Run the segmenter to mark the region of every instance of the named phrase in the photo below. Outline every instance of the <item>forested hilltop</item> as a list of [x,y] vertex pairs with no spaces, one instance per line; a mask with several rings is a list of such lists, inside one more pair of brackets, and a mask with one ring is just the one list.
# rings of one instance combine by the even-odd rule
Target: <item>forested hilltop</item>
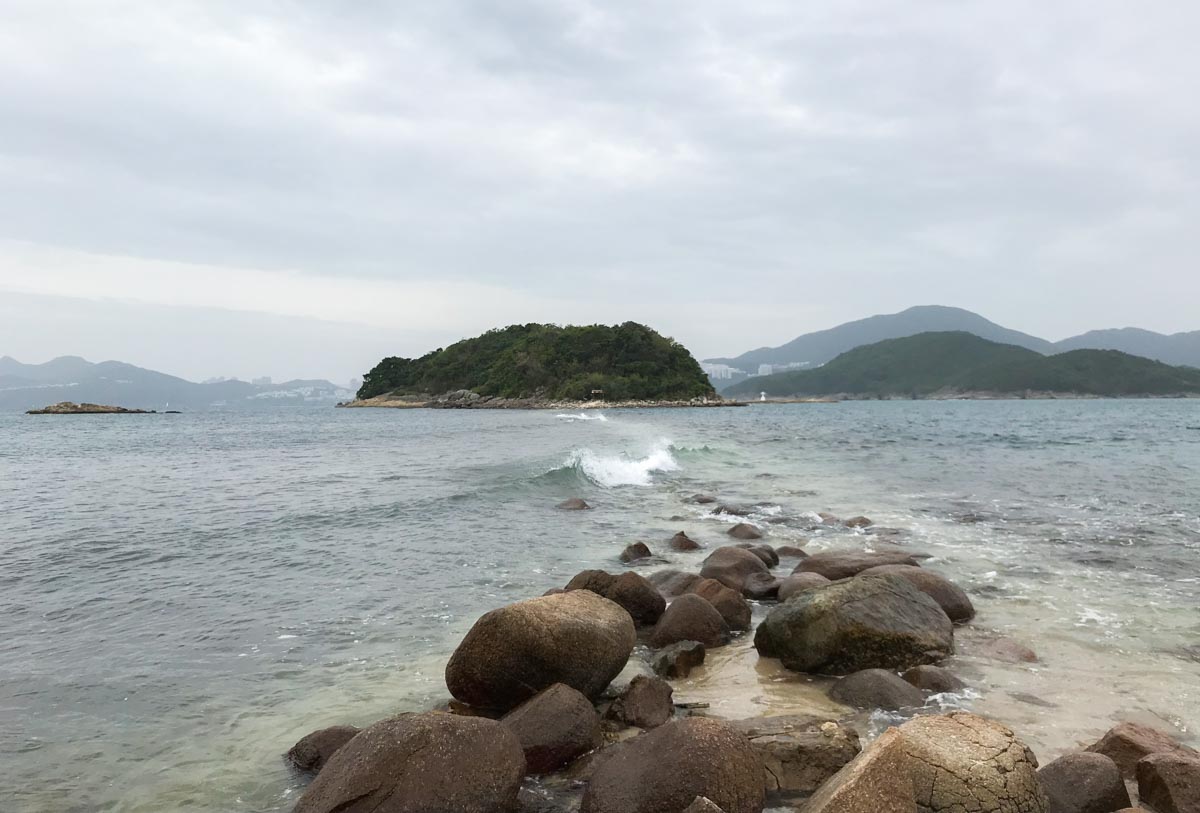
[[391,393],[402,395],[434,395],[461,390],[498,398],[541,398],[549,400],[590,400],[598,389],[603,400],[685,400],[715,395],[710,383],[691,353],[678,343],[639,323],[627,322],[618,326],[564,326],[537,324],[514,325],[458,342],[415,359],[387,357],[366,374],[357,396],[360,400]]
[[773,397],[846,395],[857,397],[917,397],[963,393],[1021,394],[1028,392],[1102,396],[1165,395],[1200,394],[1200,369],[1174,366],[1112,350],[1078,350],[1047,356],[1021,347],[989,341],[966,332],[933,332],[871,344],[848,351],[817,369],[750,378],[725,390],[727,396],[752,397],[764,392]]

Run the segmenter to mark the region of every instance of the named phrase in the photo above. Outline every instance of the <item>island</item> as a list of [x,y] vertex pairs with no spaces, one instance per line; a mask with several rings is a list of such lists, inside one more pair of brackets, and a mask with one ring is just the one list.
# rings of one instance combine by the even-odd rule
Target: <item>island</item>
[[355,401],[339,405],[349,407],[436,408],[560,408],[736,405],[718,396],[694,357],[681,344],[639,323],[627,322],[620,325],[563,326],[544,324],[514,325],[469,338],[414,359],[388,356],[365,375]]
[[750,378],[724,390],[724,396],[757,398],[764,392],[768,398],[835,397],[850,399],[875,398],[987,398],[1189,396],[1200,395],[1200,369],[1174,366],[1117,351],[1086,349],[1046,355],[1019,346],[989,341],[964,331],[926,333],[859,346],[838,356],[821,367]]
[[52,414],[158,414],[156,410],[129,409],[125,407],[87,403],[77,403],[65,401],[38,409],[27,410],[27,414],[35,415]]

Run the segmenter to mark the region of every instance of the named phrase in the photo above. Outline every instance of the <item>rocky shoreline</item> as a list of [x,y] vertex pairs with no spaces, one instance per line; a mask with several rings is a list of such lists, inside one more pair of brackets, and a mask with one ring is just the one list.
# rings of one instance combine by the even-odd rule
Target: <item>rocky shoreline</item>
[[[858,545],[809,554],[802,545],[770,546],[761,527],[743,521],[728,527],[729,542],[710,551],[697,573],[666,567],[644,576],[634,568],[663,560],[643,542],[627,546],[615,571],[583,570],[561,588],[487,612],[472,626],[446,664],[445,682],[452,699],[437,709],[400,714],[362,729],[342,725],[316,731],[296,743],[286,756],[298,771],[314,777],[294,808],[299,813],[474,811],[481,813],[760,813],[766,807],[812,813],[1112,813],[1142,809],[1166,813],[1200,812],[1200,754],[1167,732],[1124,721],[1089,746],[1041,766],[1032,751],[1005,724],[960,709],[944,713],[944,701],[967,688],[963,680],[940,664],[956,651],[956,633],[971,631],[976,609],[965,591],[930,567],[924,554],[885,535],[853,535]],[[675,697],[679,682],[732,642],[751,640],[760,660],[776,659],[787,672],[828,682],[827,704],[816,712],[723,719],[704,704]],[[1010,638],[991,638],[992,656],[1013,663],[1036,663],[1038,655]],[[908,718],[869,742],[860,718],[863,713],[897,712]],[[746,510],[697,494],[689,502],[714,505],[713,513],[745,518]],[[823,523],[866,532],[873,525],[866,516],[843,520],[824,514]],[[681,532],[662,544],[662,552],[697,550],[700,546]],[[574,498],[557,506],[564,510],[588,510],[587,502]]]
[[60,402],[40,409],[31,409],[25,413],[32,415],[55,414],[158,414],[156,410],[131,409],[117,406],[87,403]]
[[735,407],[745,406],[743,402],[732,401],[716,396],[686,400],[613,400],[570,401],[552,400],[537,397],[523,398],[507,398],[481,395],[469,390],[461,390],[436,396],[425,395],[407,396],[389,394],[337,404],[339,408],[452,409],[502,409],[577,410],[631,408]]

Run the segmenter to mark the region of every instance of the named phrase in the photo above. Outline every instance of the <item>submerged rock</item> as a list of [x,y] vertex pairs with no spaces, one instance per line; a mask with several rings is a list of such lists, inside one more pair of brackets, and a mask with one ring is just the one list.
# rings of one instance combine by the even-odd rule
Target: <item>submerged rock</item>
[[693,540],[684,532],[680,531],[675,534],[668,543],[672,550],[683,552],[700,549],[701,545]]
[[527,774],[541,774],[553,772],[598,746],[601,741],[600,719],[588,698],[569,686],[559,683],[544,690],[512,711],[500,721],[516,735],[524,752]]
[[626,664],[637,638],[632,618],[622,607],[586,589],[530,599],[493,610],[479,618],[450,658],[446,668],[446,684],[455,698],[472,706],[508,710],[556,683],[565,683],[590,698],[597,697]]
[[556,505],[556,508],[563,510],[589,510],[591,507],[587,502],[580,498],[575,497],[567,499]]
[[1050,813],[1108,813],[1130,807],[1131,801],[1117,765],[1109,757],[1096,753],[1083,752],[1066,755],[1041,768],[1037,773],[1039,781],[1048,798]]
[[287,752],[286,758],[301,772],[318,773],[333,754],[361,731],[358,727],[346,725],[337,725],[315,731],[302,738]]
[[646,729],[655,728],[668,722],[674,714],[673,691],[669,683],[658,677],[637,676],[631,682],[627,689],[610,705],[606,717],[628,725]]
[[899,564],[918,566],[917,560],[911,554],[901,551],[879,551],[875,552],[853,551],[824,551],[807,556],[797,565],[793,573],[811,572],[820,574],[833,581],[852,577],[870,568],[890,564]]
[[756,527],[747,523],[737,523],[727,530],[727,534],[737,539],[748,540],[755,540],[763,538],[762,532]]
[[921,690],[936,694],[959,691],[966,688],[966,684],[956,676],[946,669],[935,665],[920,665],[905,671],[902,676],[903,680]]
[[872,520],[864,516],[855,516],[844,521],[844,525],[851,528],[864,528],[874,524]]
[[652,557],[652,553],[647,545],[641,542],[636,542],[627,546],[622,552],[619,557],[620,561],[624,563],[628,563]]
[[421,811],[452,810],[464,813],[507,813],[514,808],[525,769],[525,759],[519,740],[507,727],[490,720],[430,712],[422,714],[404,714],[371,725],[337,750],[297,802],[293,813],[417,813]]
[[582,589],[589,590],[612,601],[625,609],[639,626],[653,625],[660,618],[666,607],[665,599],[655,586],[643,576],[632,571],[616,575],[600,570],[585,570],[573,577],[565,588],[566,592]]
[[728,638],[729,630],[721,615],[707,600],[696,594],[685,594],[674,599],[661,617],[650,638],[650,644],[655,648],[662,648],[681,641],[698,641],[708,647],[722,646]]
[[896,673],[883,669],[865,669],[842,678],[830,689],[829,696],[839,702],[856,708],[893,710],[921,707],[924,703],[924,697],[919,689],[902,679]]
[[731,546],[723,546],[714,550],[703,562],[700,576],[715,579],[741,594],[748,576],[758,573],[767,574],[770,570],[760,557],[745,549]]
[[736,721],[732,723],[749,741],[763,763],[765,788],[768,793],[811,793],[858,755],[860,748],[858,733],[851,729],[832,722],[793,714]]
[[666,647],[654,655],[652,665],[654,672],[663,677],[675,679],[686,678],[694,668],[703,664],[706,656],[706,647],[698,641],[680,641]]
[[902,669],[938,661],[954,652],[953,625],[938,604],[900,577],[889,575],[853,579],[806,590],[773,608],[755,632],[755,645],[761,655],[780,658],[786,668],[802,672],[844,674],[870,668]]
[[704,797],[728,813],[761,813],[765,797],[761,762],[747,740],[732,725],[708,718],[693,717],[667,723],[642,736],[612,748],[598,763],[583,798],[581,813],[661,813],[684,810],[698,797]]
[[975,610],[971,601],[964,591],[948,579],[936,572],[912,565],[893,564],[873,567],[863,571],[858,575],[865,576],[870,575],[893,574],[903,577],[919,590],[934,599],[954,623],[964,623],[974,618]]

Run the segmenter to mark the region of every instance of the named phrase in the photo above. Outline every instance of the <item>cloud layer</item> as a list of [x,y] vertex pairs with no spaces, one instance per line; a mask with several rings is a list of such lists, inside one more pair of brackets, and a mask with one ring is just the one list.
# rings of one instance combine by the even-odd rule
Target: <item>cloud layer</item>
[[[704,355],[729,355],[862,315],[930,302],[968,306],[1013,327],[1057,338],[1092,327],[1134,324],[1167,331],[1194,328],[1200,281],[1194,267],[1200,109],[1193,92],[1200,61],[1192,42],[1200,7],[1180,1],[1138,8],[1119,2],[665,2],[286,2],[29,2],[8,4],[0,47],[0,292],[212,308],[359,324],[392,337],[403,354],[511,321],[648,321]],[[104,341],[57,325],[42,355],[84,351]],[[249,360],[269,374],[285,365],[286,355],[249,349]],[[345,377],[330,354],[309,372]],[[0,325],[0,353],[14,337]]]

